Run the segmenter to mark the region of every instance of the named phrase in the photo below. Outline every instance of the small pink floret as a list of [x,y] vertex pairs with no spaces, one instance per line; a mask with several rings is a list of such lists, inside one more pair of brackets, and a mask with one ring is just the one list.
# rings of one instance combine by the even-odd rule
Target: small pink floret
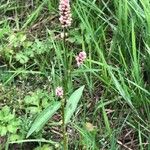
[[83,51],[79,53],[77,57],[76,55],[76,60],[78,68],[82,63],[83,65],[83,63],[85,60],[87,56],[86,57],[86,52]]
[[58,97],[63,98],[63,93],[64,95],[63,91],[63,88],[61,87],[57,87],[55,91],[55,95]]

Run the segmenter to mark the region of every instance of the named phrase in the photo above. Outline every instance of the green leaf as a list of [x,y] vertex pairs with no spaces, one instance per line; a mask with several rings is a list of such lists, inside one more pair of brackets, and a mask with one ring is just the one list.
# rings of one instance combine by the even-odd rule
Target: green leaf
[[21,53],[17,53],[16,56],[16,60],[20,62],[21,64],[25,64],[26,63],[29,61],[29,57],[24,54],[25,53],[19,52]]
[[67,102],[65,110],[65,124],[67,124],[70,120],[71,117],[75,111],[77,107],[77,105],[81,97],[85,86],[83,86],[81,87],[74,92],[70,97]]
[[16,141],[21,139],[22,138],[21,135],[16,134],[12,134],[9,136],[9,140],[12,141]]
[[0,121],[3,121],[3,118],[4,116],[2,111],[0,111]]
[[26,35],[20,34],[18,38],[18,39],[21,43],[25,41],[26,39]]
[[29,131],[28,130],[27,138],[34,132],[36,131],[37,132],[43,127],[54,114],[61,106],[61,102],[52,102],[50,105],[39,114],[33,123]]
[[7,116],[10,112],[10,108],[8,106],[4,106],[2,109],[2,112],[5,113],[3,114]]
[[7,132],[7,128],[5,126],[1,126],[0,136],[1,134],[1,136],[5,136]]
[[7,126],[7,130],[11,133],[16,133],[17,129],[17,127],[10,124],[8,125]]
[[28,111],[32,114],[36,114],[40,112],[41,110],[42,109],[36,106],[35,107],[33,106],[31,107],[27,107],[26,109],[27,113]]

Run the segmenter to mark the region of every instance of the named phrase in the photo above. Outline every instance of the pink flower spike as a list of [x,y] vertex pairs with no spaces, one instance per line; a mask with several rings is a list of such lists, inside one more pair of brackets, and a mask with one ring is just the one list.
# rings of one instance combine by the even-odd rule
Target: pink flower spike
[[78,65],[78,67],[84,62],[81,61],[79,56],[76,56],[77,67]]
[[82,51],[82,53],[81,51],[77,57],[76,55],[77,66],[79,67],[82,63],[83,65],[84,60],[85,62],[86,56],[86,52]]
[[60,98],[63,98],[63,93],[64,95],[63,88],[61,87],[57,87],[55,91],[55,95]]
[[83,51],[79,53],[79,57],[83,60],[87,59],[86,58],[86,53],[87,52]]
[[66,27],[67,27],[71,26],[72,18],[70,4],[70,0],[60,0],[59,7],[59,12],[60,16],[59,20],[63,28]]

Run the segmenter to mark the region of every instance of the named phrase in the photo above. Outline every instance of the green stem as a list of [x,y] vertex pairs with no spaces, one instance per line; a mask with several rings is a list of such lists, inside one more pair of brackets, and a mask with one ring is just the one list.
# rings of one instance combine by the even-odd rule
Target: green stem
[[[66,47],[66,42],[65,44],[66,40],[65,33],[66,29],[64,27],[63,30],[63,35],[64,33],[63,41],[64,55],[64,66],[65,64],[64,71],[64,78],[63,83],[64,81],[63,85],[64,83],[64,89],[65,97],[68,89],[68,83],[67,85],[68,81],[67,83],[68,79],[68,55],[67,57],[68,53],[68,49]],[[63,149],[66,150],[68,149],[67,136],[65,121],[65,117],[64,113],[65,115],[65,110],[66,98],[62,100],[62,126],[63,130],[62,128],[63,132]]]
[[68,51],[66,47],[66,39],[65,34],[66,30],[67,29],[63,28],[63,35],[64,35],[63,39],[63,43],[64,55],[64,80],[62,81],[64,81],[63,85],[64,83],[65,93],[66,95],[67,87],[68,73],[68,56],[67,58]]
[[5,146],[5,150],[8,150],[9,148],[9,136],[8,134],[7,140]]
[[67,100],[63,99],[62,102],[62,124],[63,130],[62,128],[63,132],[63,150],[67,150],[68,149],[67,146],[67,134],[66,130],[65,119],[64,115],[65,111],[65,101]]

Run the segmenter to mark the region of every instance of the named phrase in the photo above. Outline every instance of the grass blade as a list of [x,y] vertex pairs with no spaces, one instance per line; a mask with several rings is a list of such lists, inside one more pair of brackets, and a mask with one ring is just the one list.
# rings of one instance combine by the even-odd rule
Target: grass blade
[[74,92],[70,97],[67,102],[65,110],[65,124],[67,124],[70,120],[71,117],[75,111],[78,103],[82,95],[84,88],[84,86],[81,87]]
[[61,104],[60,102],[52,102],[52,104],[51,104],[39,114],[33,123],[29,131],[28,130],[27,138],[34,132],[36,131],[37,132],[46,124],[49,119],[53,116],[56,111],[60,108]]

